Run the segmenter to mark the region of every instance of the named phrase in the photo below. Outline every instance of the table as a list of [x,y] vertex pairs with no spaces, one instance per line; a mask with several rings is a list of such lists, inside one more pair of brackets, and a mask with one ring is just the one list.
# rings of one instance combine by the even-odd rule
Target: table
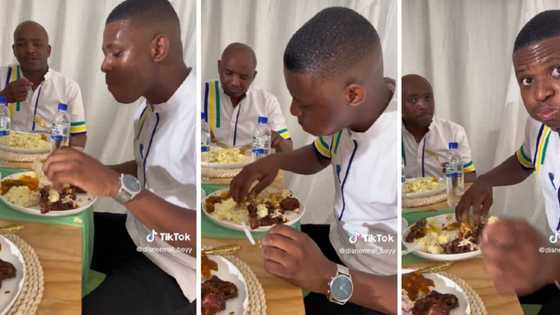
[[[489,314],[494,315],[524,315],[523,311],[518,299],[514,292],[503,294],[497,292],[492,281],[484,268],[484,264],[481,258],[475,258],[454,263],[452,267],[446,271],[456,275],[464,280],[478,293],[486,307]],[[420,267],[440,263],[423,259],[410,254],[403,257],[402,267]],[[411,213],[402,215],[410,222],[415,222],[420,219],[445,213],[452,213],[452,209],[442,209],[438,211],[428,211],[421,213]]]
[[[38,216],[20,212],[11,208],[3,202],[0,201],[0,219],[11,220],[17,220],[29,222],[39,222],[47,224],[65,225],[69,226],[76,227],[84,234],[82,238],[80,234],[82,259],[80,260],[84,263],[80,266],[82,269],[82,282],[84,285],[84,293],[85,291],[85,285],[88,278],[93,249],[93,239],[94,235],[93,222],[93,206],[87,210],[74,215],[59,217]],[[14,173],[24,171],[11,168],[0,168],[0,172],[3,177]]]
[[262,254],[260,248],[252,245],[246,240],[221,239],[203,238],[202,243],[204,247],[213,247],[232,244],[242,246],[237,256],[250,266],[262,285],[265,292],[268,314],[279,315],[285,314],[288,315],[304,315],[305,313],[302,290],[279,278],[265,271]]
[[[265,292],[268,314],[280,314],[294,315],[305,314],[305,309],[303,299],[303,293],[301,289],[265,271],[263,259],[260,247],[251,245],[246,239],[244,233],[223,228],[212,223],[202,214],[201,230],[203,247],[213,247],[225,245],[239,245],[241,248],[237,256],[250,266],[262,285]],[[206,193],[210,193],[218,189],[225,189],[228,185],[215,185],[203,184],[203,189]],[[283,175],[281,171],[271,186],[277,188],[281,189],[286,187],[283,180]],[[259,239],[263,237],[265,233],[253,233],[255,238]]]
[[0,220],[0,226],[12,223],[22,224],[24,228],[16,234],[27,242],[35,251],[43,268],[44,276],[44,289],[43,298],[38,308],[37,314],[55,314],[60,315],[69,314],[81,314],[82,284],[82,228],[61,224],[52,224],[15,220]]

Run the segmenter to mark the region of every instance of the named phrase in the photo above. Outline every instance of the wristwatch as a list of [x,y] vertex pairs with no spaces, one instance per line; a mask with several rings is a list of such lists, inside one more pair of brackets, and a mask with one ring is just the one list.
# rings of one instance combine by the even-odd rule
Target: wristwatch
[[125,174],[121,174],[120,179],[120,187],[118,192],[114,199],[122,205],[126,204],[127,202],[131,200],[137,195],[141,192],[142,188],[140,181],[135,177],[131,175]]
[[351,299],[353,291],[353,287],[352,278],[349,270],[347,267],[337,264],[337,270],[336,275],[331,278],[328,285],[329,289],[327,294],[329,301],[336,303],[340,305],[343,305]]

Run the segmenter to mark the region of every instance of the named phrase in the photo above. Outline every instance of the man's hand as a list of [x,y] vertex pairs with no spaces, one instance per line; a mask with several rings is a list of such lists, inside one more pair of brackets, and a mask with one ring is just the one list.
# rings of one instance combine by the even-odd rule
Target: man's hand
[[285,139],[279,135],[276,131],[272,130],[271,133],[271,147],[275,149],[277,153],[278,152],[281,152],[292,151],[293,149],[292,141],[289,139]]
[[65,184],[71,184],[97,196],[110,197],[114,197],[118,192],[120,185],[119,173],[104,165],[95,159],[77,150],[70,148],[63,148],[55,151],[50,155],[44,164],[43,170],[48,179],[56,186],[60,187]]
[[[464,194],[455,209],[456,217],[459,222],[472,222],[470,218],[474,219],[474,223],[478,223],[481,222],[481,218],[487,216],[488,213],[493,201],[493,191],[492,186],[480,179],[473,183],[471,187]],[[473,209],[473,214],[469,213],[471,208]]]
[[0,94],[6,96],[8,102],[13,102],[24,101],[27,97],[28,91],[32,86],[32,82],[24,78],[17,80],[10,83],[8,85]]
[[266,271],[279,277],[284,279],[298,287],[322,294],[327,294],[329,280],[336,274],[336,264],[327,259],[312,239],[304,233],[297,231],[290,227],[285,225],[275,225],[268,233],[262,242],[262,249],[264,260],[264,267]]
[[[233,199],[237,202],[243,201],[249,193],[249,192],[257,194],[272,183],[277,175],[279,168],[275,155],[270,155],[246,166],[242,170],[238,175],[234,177],[230,184],[230,192]],[[254,188],[250,189],[255,181],[258,181]]]
[[524,220],[514,220],[504,219],[486,226],[481,239],[481,248],[486,269],[492,277],[498,291],[515,291],[519,296],[531,293],[552,282],[558,278],[560,266],[560,256],[556,253],[540,253],[540,248],[553,246],[535,229]]

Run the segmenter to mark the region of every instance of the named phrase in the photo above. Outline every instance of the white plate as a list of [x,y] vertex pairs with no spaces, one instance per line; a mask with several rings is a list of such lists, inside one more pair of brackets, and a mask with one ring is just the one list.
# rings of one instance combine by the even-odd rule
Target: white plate
[[2,281],[0,289],[0,315],[6,314],[17,298],[22,290],[24,281],[26,274],[24,259],[20,251],[16,245],[8,239],[1,235],[0,236],[0,244],[1,248],[0,255],[0,259],[13,264],[16,270],[16,277]]
[[[471,252],[455,254],[433,254],[422,250],[417,246],[413,243],[409,243],[405,241],[406,237],[410,231],[412,225],[405,229],[403,225],[403,243],[408,251],[418,256],[429,260],[442,261],[455,261],[468,259],[476,257],[480,255],[481,253],[480,249]],[[427,218],[428,222],[436,222],[440,224],[446,224],[451,223],[456,221],[454,214],[443,214],[436,216]]]
[[[0,197],[4,203],[5,203],[10,207],[20,212],[40,216],[60,217],[64,216],[73,215],[80,213],[86,210],[93,205],[97,198],[92,196],[88,194],[76,194],[77,201],[80,206],[79,208],[68,210],[54,211],[50,211],[46,213],[41,213],[40,206],[38,205],[33,207],[27,208],[16,205],[7,200],[2,194]],[[25,172],[15,173],[1,179],[16,179],[21,176],[25,175],[36,176],[34,171],[29,171]]]
[[[453,294],[457,297],[459,306],[455,309],[451,310],[450,315],[471,315],[471,307],[468,301],[467,295],[461,286],[451,279],[441,274],[437,273],[427,273],[422,275],[423,276],[434,281],[434,290],[440,293],[445,294]],[[408,269],[403,269],[403,274],[408,273],[414,270]]]
[[236,315],[244,315],[248,309],[249,305],[248,288],[245,280],[242,274],[236,266],[224,257],[216,255],[211,255],[207,257],[216,262],[218,266],[218,272],[213,271],[213,275],[215,275],[222,280],[232,282],[238,289],[238,297],[226,301],[226,308],[222,311],[215,314],[217,315],[230,315],[232,312]]
[[[247,165],[253,162],[253,159],[250,153],[250,150],[248,150],[248,154],[245,154],[246,158],[247,158],[245,161],[236,163],[213,163],[202,161],[201,162],[201,166],[204,168],[210,168],[227,169],[231,169],[242,168]],[[202,153],[203,157],[205,153]],[[212,150],[212,147],[209,149]]]
[[[24,154],[43,154],[51,152],[51,148],[45,149],[28,149],[20,148],[9,146],[0,142],[0,149],[11,152],[15,153]],[[29,132],[25,132],[17,131],[18,134],[40,134],[43,132],[37,132],[33,133]],[[13,132],[15,131],[10,131]]]
[[[213,215],[207,212],[205,205],[206,198],[223,193],[229,191],[229,189],[222,189],[224,190],[219,190],[212,193],[207,196],[202,198],[202,207],[203,211],[209,219],[217,224],[222,226],[228,228],[240,231],[244,231],[243,225],[232,222],[219,219]],[[304,213],[304,208],[300,201],[299,212],[289,211],[287,215],[287,222],[283,224],[291,226],[295,224],[300,220]],[[251,229],[251,231],[256,232],[265,232],[271,229],[273,225],[268,226],[261,226],[256,229]],[[260,193],[266,193],[268,190],[273,192],[277,190],[269,189]],[[247,227],[249,224],[247,221]],[[299,199],[294,195],[295,198]]]
[[[438,179],[440,184],[440,185],[434,189],[429,191],[415,192],[408,193],[404,193],[404,197],[412,199],[413,198],[418,198],[427,197],[440,194],[446,191],[446,185],[444,180],[440,178]],[[414,178],[410,178],[412,179],[408,179],[405,181],[410,181],[416,179]]]

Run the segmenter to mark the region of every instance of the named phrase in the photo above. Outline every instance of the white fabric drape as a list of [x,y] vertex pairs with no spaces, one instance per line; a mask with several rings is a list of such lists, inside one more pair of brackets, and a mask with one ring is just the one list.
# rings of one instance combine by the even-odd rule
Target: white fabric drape
[[[475,0],[465,1],[432,0],[426,1],[403,1],[402,37],[403,53],[402,60],[403,74],[416,73],[425,76],[433,84],[437,116],[457,122],[464,126],[468,134],[478,174],[486,172],[514,153],[523,142],[525,123],[528,115],[523,105],[513,69],[511,56],[515,37],[523,25],[532,17],[543,10],[560,8],[560,1],[517,1],[503,0],[495,1]],[[547,229],[542,195],[535,180],[535,176],[531,176],[528,180],[517,186],[495,189],[492,213],[509,216],[524,217],[543,231]]]
[[[13,31],[20,22],[27,20],[33,20],[43,25],[49,34],[49,38],[52,49],[49,65],[53,68],[76,81],[80,86],[85,104],[88,128],[88,140],[86,152],[98,158],[103,162],[113,164],[133,159],[132,150],[132,119],[140,100],[135,104],[118,104],[106,88],[104,75],[100,70],[103,54],[101,49],[105,19],[111,11],[122,0],[98,0],[94,1],[82,0],[78,1],[74,0],[0,0],[0,40],[4,49],[0,49],[0,65],[7,65],[16,61],[11,48],[13,41]],[[188,65],[194,66],[196,61],[196,0],[171,0],[181,22],[181,31],[184,50],[184,57]],[[123,211],[117,205],[109,200],[102,200],[95,209],[103,211]]]
[[[295,31],[320,10],[332,6],[342,6],[352,8],[370,20],[378,32],[383,46],[385,75],[394,78],[397,72],[397,2],[389,0],[308,0],[304,1],[290,0],[246,0],[240,1],[215,0],[202,2],[202,81],[218,78],[217,63],[223,49],[231,42],[242,42],[251,46],[255,51],[258,62],[257,68],[258,74],[252,85],[270,91],[277,97],[280,103],[296,148],[311,143],[313,137],[302,130],[297,121],[289,112],[291,98],[285,84],[283,73],[283,53],[288,41]],[[331,212],[334,192],[331,167],[313,176],[287,176],[288,185],[304,202],[307,211],[302,221],[308,223],[324,223]]]

